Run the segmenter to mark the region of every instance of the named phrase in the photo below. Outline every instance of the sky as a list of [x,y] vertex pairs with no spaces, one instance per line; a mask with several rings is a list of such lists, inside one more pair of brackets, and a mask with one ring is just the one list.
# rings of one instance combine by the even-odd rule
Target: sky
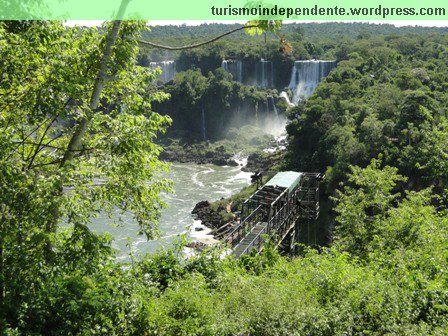
[[[391,21],[385,20],[380,21],[357,21],[359,22],[371,23],[380,24],[392,24],[398,27],[405,26],[425,26],[448,27],[448,20],[400,20]],[[228,20],[214,21],[184,20],[186,21],[173,20],[169,21],[163,20],[154,20],[149,22],[149,26],[166,25],[180,25],[184,24],[189,25],[199,25],[205,23],[239,23],[243,24],[248,21],[234,21]],[[95,20],[88,21],[82,20],[68,20],[65,25],[72,26],[78,25],[85,26],[95,26],[100,25],[103,21]],[[300,21],[284,20],[284,23],[296,23],[319,22],[332,22],[330,21]],[[351,20],[345,21],[337,21],[340,22],[358,22]]]

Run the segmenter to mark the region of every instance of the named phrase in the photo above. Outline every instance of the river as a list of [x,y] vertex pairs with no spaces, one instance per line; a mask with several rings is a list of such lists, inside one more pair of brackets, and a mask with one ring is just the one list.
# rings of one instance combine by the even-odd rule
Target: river
[[194,240],[211,239],[207,234],[210,230],[195,231],[195,228],[201,224],[193,219],[191,211],[198,202],[204,200],[214,201],[224,197],[228,197],[250,183],[250,173],[242,172],[239,167],[223,167],[211,165],[183,164],[172,164],[171,169],[167,176],[174,181],[174,194],[164,194],[163,199],[170,208],[163,209],[159,224],[161,235],[159,239],[148,241],[145,236],[138,235],[138,225],[130,213],[121,214],[117,211],[115,219],[119,218],[121,222],[119,225],[113,225],[114,219],[104,215],[99,216],[92,221],[90,228],[98,233],[108,232],[116,238],[111,246],[117,250],[117,259],[122,260],[127,259],[130,251],[137,255],[155,252],[159,248],[170,245],[179,235],[187,234]]

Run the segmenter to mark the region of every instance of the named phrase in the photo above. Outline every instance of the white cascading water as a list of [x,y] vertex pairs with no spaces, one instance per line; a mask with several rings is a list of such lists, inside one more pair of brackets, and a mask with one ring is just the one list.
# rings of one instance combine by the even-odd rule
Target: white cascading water
[[256,65],[256,86],[261,87],[272,87],[274,86],[273,73],[273,63],[270,61],[266,61],[268,60],[261,59]]
[[293,92],[293,98],[292,103],[295,105],[301,100],[310,96],[314,91],[323,78],[327,76],[330,72],[330,71],[336,67],[336,61],[320,60],[308,60],[304,61],[296,61],[293,67],[289,87]]
[[270,115],[271,113],[271,107],[274,114],[275,118],[279,118],[278,113],[274,100],[274,99],[272,95],[268,95],[266,101],[267,110],[267,114]]
[[294,106],[294,105],[290,100],[289,96],[288,95],[285,91],[282,91],[279,96],[284,99],[289,107]]
[[150,62],[149,68],[154,69],[159,68],[163,71],[159,78],[160,79],[164,82],[167,82],[173,79],[176,73],[175,61],[171,60],[167,61],[155,62]]
[[223,60],[221,64],[221,67],[225,69],[228,72],[232,74],[234,80],[241,83],[242,81],[242,61],[238,60],[232,60],[228,59],[230,60]]

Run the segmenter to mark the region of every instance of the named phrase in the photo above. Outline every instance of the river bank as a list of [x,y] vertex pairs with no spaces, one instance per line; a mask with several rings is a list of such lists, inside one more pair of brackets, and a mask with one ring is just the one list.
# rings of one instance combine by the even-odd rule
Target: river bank
[[285,139],[277,135],[267,133],[267,131],[254,126],[245,126],[240,129],[230,129],[226,138],[215,141],[191,139],[185,136],[180,136],[166,137],[162,139],[160,144],[163,149],[160,155],[160,159],[168,162],[179,163],[212,164],[222,166],[241,167],[244,171],[251,172],[265,170],[276,163],[272,160],[273,153],[285,150]]
[[242,172],[240,167],[219,166],[208,164],[200,165],[188,163],[173,163],[170,170],[164,176],[174,182],[174,192],[169,194],[162,194],[163,201],[167,204],[167,208],[162,209],[158,226],[159,230],[159,238],[148,241],[145,236],[139,234],[139,225],[130,212],[123,213],[118,210],[111,218],[102,213],[89,224],[90,229],[99,233],[107,233],[115,237],[111,247],[117,250],[117,260],[127,261],[130,253],[138,257],[149,253],[153,253],[162,248],[166,248],[183,237],[194,242],[198,241],[208,244],[214,243],[213,236],[208,233],[212,231],[201,225],[200,221],[194,219],[191,212],[195,205],[202,200],[207,199],[213,202],[229,197],[250,184],[250,173]]
[[[285,137],[267,134],[255,127],[245,127],[241,129],[229,132],[229,138],[215,142],[203,141],[192,141],[185,138],[166,138],[162,145],[164,149],[160,156],[161,159],[169,162],[186,164],[207,165],[212,164],[217,166],[233,168],[235,172],[239,172],[236,176],[243,174],[251,174],[255,172],[264,172],[263,182],[267,181],[277,171],[281,169],[284,164],[284,156],[286,148],[286,141]],[[249,185],[242,188],[225,197],[218,199],[212,197],[203,197],[190,211],[196,221],[189,236],[194,240],[187,245],[193,248],[208,244],[212,245],[223,238],[239,221],[239,213],[242,202],[255,192],[255,185]]]
[[[251,184],[243,188],[229,197],[214,201],[203,200],[196,204],[192,211],[192,215],[208,229],[208,233],[216,240],[222,240],[228,233],[235,226],[239,223],[242,203],[256,191],[256,184]],[[252,171],[263,171],[262,183],[266,183],[280,168],[284,154],[283,150],[274,152],[266,153],[261,159],[256,154],[248,157],[248,164],[241,169],[246,171],[252,168],[257,164],[257,169]]]
[[[257,129],[249,128],[236,133],[233,140],[227,139],[216,142],[191,142],[180,139],[164,139],[161,159],[172,163],[171,170],[164,176],[174,182],[174,193],[162,195],[168,208],[162,210],[161,217],[159,222],[160,238],[148,241],[144,236],[139,235],[139,227],[132,214],[118,212],[111,218],[101,215],[93,220],[89,227],[100,233],[109,233],[116,238],[111,245],[116,249],[119,260],[128,260],[130,252],[136,256],[154,252],[161,248],[165,248],[182,237],[186,238],[192,248],[216,244],[222,237],[221,233],[224,227],[231,227],[238,219],[238,200],[241,190],[250,190],[250,172],[267,170],[282,163],[282,149],[285,145],[271,135],[259,134]],[[202,210],[192,216],[192,210],[196,209],[198,204],[203,204]],[[233,204],[227,213],[227,207],[229,198]]]

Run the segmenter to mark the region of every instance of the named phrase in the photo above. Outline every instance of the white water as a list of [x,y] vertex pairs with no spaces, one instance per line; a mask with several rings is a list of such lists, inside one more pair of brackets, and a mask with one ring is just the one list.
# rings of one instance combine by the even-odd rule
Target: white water
[[276,118],[278,118],[279,117],[275,102],[272,95],[268,95],[266,99],[266,104],[267,112],[268,116],[272,115]]
[[165,82],[167,82],[173,79],[176,73],[175,61],[171,60],[170,61],[152,62],[150,62],[150,66],[148,66],[152,69],[160,68],[162,71],[162,73],[159,78]]
[[221,66],[223,68],[228,72],[232,74],[233,78],[233,80],[237,81],[241,83],[243,78],[242,69],[242,61],[238,60],[232,60],[228,59],[230,60],[223,60]]
[[336,67],[336,61],[314,60],[308,60],[306,61],[296,61],[293,67],[289,87],[293,92],[293,98],[292,103],[295,105],[301,100],[308,97],[313,93],[317,86],[322,80],[325,77],[329,74],[332,69]]
[[294,106],[294,105],[290,100],[289,96],[288,95],[285,91],[283,91],[280,93],[280,97],[284,99],[289,107]]
[[[115,240],[112,246],[118,250],[118,260],[126,260],[130,251],[137,255],[155,252],[160,247],[170,245],[179,235],[186,234],[194,241],[201,241],[208,244],[214,240],[207,234],[211,231],[206,228],[201,231],[196,231],[195,227],[201,227],[199,221],[194,221],[191,211],[198,202],[204,200],[214,201],[224,197],[228,197],[250,183],[250,173],[242,172],[239,167],[222,167],[211,165],[183,164],[173,164],[168,177],[175,182],[175,194],[163,195],[164,201],[169,205],[168,209],[163,210],[159,225],[161,233],[161,239],[147,241],[145,236],[138,235],[139,226],[130,213],[121,214],[117,211],[112,220],[105,215],[94,219],[90,225],[91,229],[98,232],[108,232],[114,236]],[[113,224],[118,218],[122,221],[119,226]]]
[[273,63],[270,61],[266,61],[268,60],[261,59],[256,65],[256,86],[265,88],[274,86],[273,75]]

